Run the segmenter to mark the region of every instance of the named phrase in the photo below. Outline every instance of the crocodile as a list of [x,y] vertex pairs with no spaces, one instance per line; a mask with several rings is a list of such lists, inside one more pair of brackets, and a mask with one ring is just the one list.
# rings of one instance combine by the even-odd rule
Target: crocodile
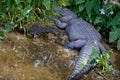
[[[91,62],[87,63],[89,60],[91,53],[92,55],[92,50],[95,44],[98,51],[97,50],[98,57],[101,52],[105,52],[106,50],[104,46],[103,47],[101,40],[102,42],[102,38],[100,34],[92,25],[81,18],[78,18],[78,17],[75,13],[70,10],[66,8],[55,7],[54,12],[58,14],[59,14],[60,18],[59,19],[53,16],[51,18],[52,20],[59,29],[65,30],[65,31],[67,34],[69,39],[69,43],[67,44],[64,43],[63,46],[70,49],[78,49],[80,51],[78,55],[78,56],[75,61],[75,65],[73,70],[69,78],[69,80],[79,80],[81,76],[82,76],[93,69],[94,66],[90,63]],[[83,67],[79,65],[84,64],[86,65]],[[90,65],[87,65],[88,64]]]

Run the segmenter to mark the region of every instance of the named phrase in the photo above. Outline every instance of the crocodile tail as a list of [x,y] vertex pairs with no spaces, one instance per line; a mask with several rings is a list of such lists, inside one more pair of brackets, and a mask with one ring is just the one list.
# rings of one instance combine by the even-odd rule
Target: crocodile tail
[[84,74],[85,75],[90,72],[90,71],[94,69],[94,65],[92,64],[88,64],[84,66],[81,70],[81,72],[80,70],[77,74],[76,73],[74,77],[70,77],[69,80],[80,80],[83,76],[84,78]]
[[[70,77],[69,80],[78,80],[74,78],[77,77],[78,78],[78,77],[77,77],[79,75],[79,79],[82,76],[85,75],[87,72],[91,71],[93,69],[93,66],[91,66],[89,65],[89,66],[86,66],[88,64],[87,62],[88,62],[89,58],[92,53],[92,49],[94,46],[96,44],[94,42],[89,42],[86,45],[82,47],[81,51],[80,52],[75,64],[75,66],[74,69]],[[98,45],[96,46],[99,49]],[[99,51],[98,51],[99,54]],[[92,64],[91,65],[92,65]],[[77,75],[77,76],[76,75]]]

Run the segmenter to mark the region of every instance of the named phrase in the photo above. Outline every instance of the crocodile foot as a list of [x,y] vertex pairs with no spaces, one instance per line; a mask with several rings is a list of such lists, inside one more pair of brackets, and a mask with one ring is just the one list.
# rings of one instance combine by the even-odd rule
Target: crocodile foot
[[62,39],[61,44],[64,48],[69,50],[71,49],[73,49],[69,47],[67,43],[63,40]]

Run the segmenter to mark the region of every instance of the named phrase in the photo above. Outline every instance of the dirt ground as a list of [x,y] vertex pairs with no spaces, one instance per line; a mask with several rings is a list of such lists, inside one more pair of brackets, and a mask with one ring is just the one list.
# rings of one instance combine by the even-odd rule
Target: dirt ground
[[[73,66],[74,65],[71,65],[78,53],[78,51],[72,50],[69,51],[63,48],[60,44],[56,43],[58,37],[52,34],[41,35],[38,39],[32,39],[28,38],[24,35],[17,32],[10,32],[2,43],[0,43],[0,80],[67,80],[72,70]],[[109,50],[112,50],[113,53],[110,54],[110,56],[113,66],[116,70],[120,70],[120,51],[115,50],[117,49],[112,48],[112,45],[107,42],[105,41],[107,40],[103,40],[103,43],[105,47]],[[120,80],[120,72],[118,71],[116,72],[114,72],[108,75],[107,79],[104,78],[91,72],[88,76],[83,79],[86,80]]]

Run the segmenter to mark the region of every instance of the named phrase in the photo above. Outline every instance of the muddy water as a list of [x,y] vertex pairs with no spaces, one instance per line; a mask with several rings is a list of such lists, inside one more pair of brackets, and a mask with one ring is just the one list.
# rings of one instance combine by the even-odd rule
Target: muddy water
[[[72,64],[74,59],[78,52],[73,50],[67,51],[69,50],[64,49],[60,44],[55,43],[55,39],[56,40],[58,39],[53,35],[49,34],[43,35],[39,38],[37,39],[30,39],[23,35],[15,32],[12,32],[8,34],[5,40],[5,41],[0,44],[0,80],[67,80],[72,70],[73,66]],[[119,52],[115,51],[118,53],[117,56],[113,54],[111,55],[111,59],[113,64],[116,69],[120,70],[120,61],[119,63],[120,57]],[[96,76],[99,77],[98,75],[94,75],[92,72],[92,77],[88,75],[89,76],[83,79],[86,80],[106,80],[104,79],[98,78],[96,79]],[[113,77],[112,79],[112,77],[107,80],[119,80],[120,78],[119,73]],[[106,44],[106,47],[110,48],[109,45]],[[116,74],[115,72],[114,74]]]

